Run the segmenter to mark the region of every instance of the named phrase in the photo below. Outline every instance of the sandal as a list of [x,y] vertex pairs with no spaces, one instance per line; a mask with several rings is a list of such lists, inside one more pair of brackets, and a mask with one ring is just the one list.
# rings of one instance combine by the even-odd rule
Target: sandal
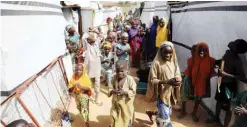
[[183,118],[188,114],[186,113],[181,113],[177,115],[177,119],[182,119]]
[[199,121],[199,117],[195,115],[192,115],[192,119],[194,122],[198,122]]

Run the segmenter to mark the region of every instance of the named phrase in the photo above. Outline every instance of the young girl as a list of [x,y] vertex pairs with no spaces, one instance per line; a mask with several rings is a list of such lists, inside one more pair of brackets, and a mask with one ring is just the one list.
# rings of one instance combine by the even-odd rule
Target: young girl
[[92,85],[89,77],[83,67],[82,63],[78,63],[75,69],[75,72],[72,77],[69,83],[68,87],[69,91],[75,99],[76,101],[77,108],[79,111],[81,116],[85,120],[87,127],[88,125],[89,119],[88,114],[89,116],[88,106],[87,108],[89,101],[88,103],[89,98],[92,94]]
[[112,81],[112,85],[109,89],[109,97],[112,96],[112,106],[111,111],[110,113],[112,122],[111,127],[131,127],[132,123],[133,123],[134,113],[134,100],[136,93],[136,83],[133,77],[127,74],[125,70],[126,70],[127,62],[124,60],[118,60],[116,64],[116,75],[113,76]]
[[126,42],[128,42],[128,35],[126,32],[122,34],[121,37],[121,43],[117,44],[116,49],[117,47],[117,54],[118,60],[126,60],[128,63],[127,69],[129,69],[130,59],[129,57],[131,53],[130,45]]
[[105,44],[104,47],[104,53],[102,55],[101,64],[102,68],[102,72],[105,76],[106,80],[106,86],[109,86],[111,82],[112,73],[113,69],[112,71],[113,68],[112,67],[114,63],[114,57],[111,51],[111,42],[110,44],[109,42]]
[[193,95],[191,80],[191,76],[193,63],[196,49],[196,45],[193,45],[192,48],[191,53],[192,57],[190,57],[187,61],[187,69],[185,71],[185,76],[183,80],[181,92],[182,96],[182,108],[180,113],[177,117],[180,119],[184,117],[186,114],[187,116],[186,109],[186,102],[191,95]]

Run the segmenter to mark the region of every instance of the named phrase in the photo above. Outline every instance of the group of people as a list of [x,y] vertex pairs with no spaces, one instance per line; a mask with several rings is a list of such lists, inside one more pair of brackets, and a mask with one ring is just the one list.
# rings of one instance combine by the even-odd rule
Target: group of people
[[[130,61],[130,56],[132,52],[131,46],[129,44],[129,34],[127,31],[123,30],[116,32],[117,31],[108,30],[106,38],[105,38],[102,32],[101,28],[89,28],[87,32],[80,38],[79,34],[75,30],[73,26],[69,25],[66,28],[67,34],[66,38],[66,42],[67,48],[71,56],[73,65],[73,69],[74,73],[71,79],[70,79],[68,87],[69,91],[76,100],[77,107],[80,112],[80,114],[85,121],[86,125],[89,126],[88,122],[88,118],[89,112],[88,107],[89,99],[93,103],[101,107],[104,103],[99,100],[101,79],[105,80],[105,83],[108,89],[108,96],[112,98],[111,119],[112,117],[112,127],[117,127],[121,126],[125,127],[129,126],[133,123],[134,113],[134,100],[136,92],[136,81],[133,77],[128,74],[131,62]],[[120,26],[114,26],[115,28]]]
[[227,127],[231,119],[231,100],[237,96],[237,102],[239,107],[234,108],[239,117],[235,122],[244,122],[247,107],[246,102],[247,98],[246,89],[242,92],[238,94],[237,89],[237,79],[246,83],[245,75],[241,67],[242,63],[238,55],[247,52],[247,41],[239,39],[229,43],[229,48],[220,60],[216,60],[210,56],[210,51],[208,45],[202,41],[192,47],[191,56],[188,60],[187,65],[188,65],[183,78],[182,78],[178,64],[175,48],[172,42],[167,40],[168,33],[166,20],[157,16],[153,16],[153,23],[149,29],[137,19],[127,20],[120,20],[121,16],[119,15],[116,22],[112,26],[112,21],[109,17],[107,21],[109,29],[105,38],[101,28],[94,29],[89,27],[88,32],[83,35],[81,40],[79,35],[75,30],[73,26],[69,25],[66,28],[68,35],[65,40],[73,62],[74,74],[68,85],[69,90],[76,99],[78,109],[88,125],[88,116],[89,112],[87,107],[88,99],[99,106],[103,105],[99,98],[100,90],[100,85],[102,77],[106,80],[106,85],[109,91],[108,95],[112,98],[111,118],[112,122],[111,127],[128,127],[132,125],[134,116],[134,100],[137,86],[134,78],[129,75],[129,67],[140,67],[141,61],[152,61],[152,65],[150,69],[148,80],[148,88],[145,96],[148,102],[157,102],[157,111],[146,111],[152,122],[152,116],[156,116],[156,124],[171,127],[170,116],[172,110],[172,106],[178,102],[182,101],[181,107],[181,112],[178,116],[179,120],[187,114],[186,109],[186,102],[191,96],[195,96],[195,104],[191,115],[194,122],[200,121],[197,115],[197,111],[202,99],[210,96],[210,78],[217,75],[214,68],[218,67],[221,68],[217,76],[222,77],[221,85],[217,91],[215,98],[217,100],[216,113],[217,118],[207,120],[207,122],[219,122],[220,109],[227,110],[224,126]]
[[[210,56],[210,52],[209,48],[207,44],[203,42],[198,43],[192,47],[191,56],[188,60],[187,64],[187,68],[184,74],[184,77],[182,81],[176,57],[176,55],[173,44],[169,42],[164,42],[159,49],[150,69],[148,88],[146,95],[147,101],[157,101],[157,111],[146,111],[147,115],[149,116],[151,121],[153,115],[157,116],[156,123],[165,123],[166,127],[171,127],[170,117],[172,104],[176,104],[177,100],[180,100],[181,96],[182,105],[181,112],[177,117],[181,119],[187,114],[186,109],[186,101],[195,95],[194,106],[191,116],[194,122],[198,122],[199,118],[197,115],[197,111],[202,99],[203,98],[207,98],[211,96],[210,82],[210,78],[217,75],[215,71],[216,66],[219,66],[218,76],[222,78],[221,82],[219,82],[220,86],[216,93],[215,98],[217,102],[215,114],[216,114],[216,118],[212,119],[209,119],[205,122],[216,122],[220,125],[220,120],[219,118],[221,109],[225,110],[226,112],[224,123],[224,127],[228,127],[231,119],[232,113],[232,102],[234,98],[238,98],[235,100],[235,104],[237,107],[233,109],[237,115],[235,119],[234,127],[244,127],[247,125],[246,121],[247,111],[247,87],[241,87],[241,91],[237,91],[237,79],[247,84],[247,80],[244,73],[243,69],[243,65],[238,55],[243,54],[247,52],[247,42],[242,39],[238,39],[228,44],[228,48],[229,48],[220,60],[216,60]],[[181,94],[177,92],[180,88],[181,86]]]

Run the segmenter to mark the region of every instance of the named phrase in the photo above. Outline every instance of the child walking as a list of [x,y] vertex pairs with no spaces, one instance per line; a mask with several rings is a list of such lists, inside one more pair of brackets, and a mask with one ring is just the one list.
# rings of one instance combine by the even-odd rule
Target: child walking
[[109,89],[109,97],[113,96],[112,97],[112,105],[110,113],[111,117],[111,127],[131,127],[132,123],[133,123],[134,113],[134,100],[136,93],[136,83],[133,77],[129,75],[126,73],[127,61],[123,60],[118,60],[116,63],[116,75],[113,76],[112,81],[112,85]]
[[86,72],[86,69],[85,71],[82,63],[78,63],[75,69],[75,72],[72,77],[69,83],[68,87],[69,91],[75,99],[76,101],[77,108],[79,111],[81,116],[84,120],[86,124],[87,127],[88,127],[89,117],[89,112],[88,105],[89,101],[88,101],[90,96],[92,95],[92,84],[90,79]]

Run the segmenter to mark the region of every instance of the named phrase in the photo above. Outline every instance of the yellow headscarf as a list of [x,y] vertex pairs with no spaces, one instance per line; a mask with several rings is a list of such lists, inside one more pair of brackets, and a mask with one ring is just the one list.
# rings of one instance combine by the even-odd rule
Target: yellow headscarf
[[167,41],[167,28],[166,30],[167,24],[165,18],[161,18],[164,22],[164,27],[162,27],[158,26],[157,30],[156,41],[156,47],[159,48],[161,46],[162,42]]
[[104,45],[104,48],[111,48],[111,43],[110,42],[106,42]]
[[82,74],[80,77],[77,77],[76,73],[74,73],[70,81],[69,82],[68,89],[69,87],[69,89],[74,87],[74,88],[73,92],[80,93],[85,91],[82,91],[74,85],[78,84],[77,83],[84,87],[86,87],[90,88],[90,92],[92,93],[91,87],[92,89],[92,84],[90,79],[86,72],[85,67]]

